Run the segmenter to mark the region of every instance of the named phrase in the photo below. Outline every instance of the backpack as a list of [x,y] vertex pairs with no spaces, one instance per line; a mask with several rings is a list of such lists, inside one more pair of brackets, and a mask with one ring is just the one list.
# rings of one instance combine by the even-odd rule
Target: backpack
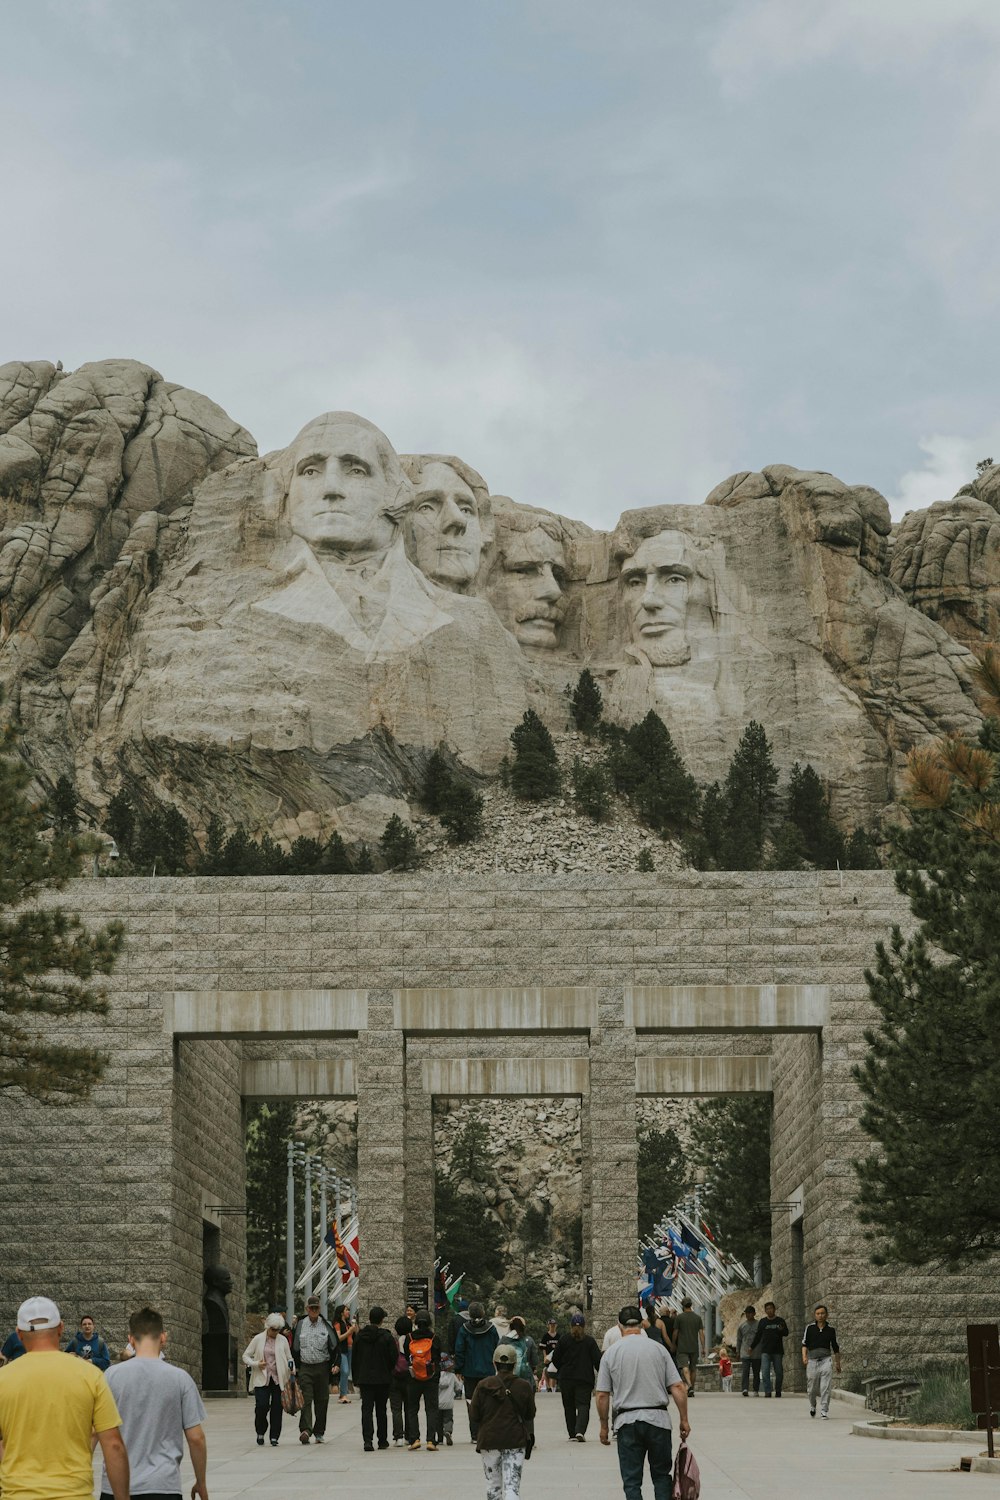
[[433,1339],[430,1335],[416,1338],[411,1335],[408,1349],[410,1374],[417,1381],[426,1382],[437,1372],[432,1360]]
[[701,1483],[699,1467],[693,1454],[686,1442],[682,1442],[678,1449],[674,1468],[672,1492],[673,1500],[699,1500]]

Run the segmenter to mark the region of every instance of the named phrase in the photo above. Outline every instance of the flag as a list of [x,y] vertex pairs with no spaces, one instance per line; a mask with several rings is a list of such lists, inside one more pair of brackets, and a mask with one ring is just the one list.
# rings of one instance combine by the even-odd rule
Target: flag
[[715,1236],[707,1223],[703,1218],[699,1222],[701,1228],[710,1242],[715,1243]]
[[681,1238],[684,1244],[697,1254],[704,1248],[701,1240],[687,1224],[682,1224],[681,1229]]
[[455,1299],[457,1297],[463,1277],[465,1273],[461,1273],[445,1290],[445,1295],[450,1306],[453,1308]]

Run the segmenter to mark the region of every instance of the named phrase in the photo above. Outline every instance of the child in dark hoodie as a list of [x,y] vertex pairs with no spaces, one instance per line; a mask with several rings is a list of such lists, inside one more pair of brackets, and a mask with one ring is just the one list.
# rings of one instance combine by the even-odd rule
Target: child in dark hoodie
[[412,1320],[407,1316],[400,1316],[396,1321],[394,1327],[396,1338],[397,1356],[390,1388],[390,1407],[392,1423],[392,1443],[397,1444],[405,1441],[405,1406],[408,1381],[408,1364],[404,1351],[405,1340],[412,1330]]
[[493,1354],[500,1342],[500,1335],[493,1323],[487,1320],[482,1302],[471,1302],[468,1311],[468,1319],[458,1331],[455,1349],[455,1371],[462,1379],[469,1411],[471,1441],[477,1441],[478,1423],[472,1418],[471,1403],[479,1380],[494,1376]]

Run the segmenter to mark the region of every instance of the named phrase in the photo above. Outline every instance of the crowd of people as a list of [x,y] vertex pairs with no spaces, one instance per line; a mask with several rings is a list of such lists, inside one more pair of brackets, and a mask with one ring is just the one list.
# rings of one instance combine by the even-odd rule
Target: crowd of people
[[[679,1313],[662,1312],[652,1303],[623,1307],[599,1347],[581,1311],[574,1311],[564,1332],[553,1315],[537,1342],[520,1316],[488,1315],[480,1301],[435,1321],[429,1309],[408,1307],[389,1328],[385,1309],[374,1305],[360,1328],[344,1305],[327,1320],[316,1296],[290,1327],[281,1311],[270,1313],[243,1353],[258,1445],[279,1446],[284,1415],[296,1417],[300,1443],[324,1443],[332,1390],[345,1405],[359,1392],[361,1436],[365,1453],[403,1444],[411,1452],[454,1445],[454,1406],[465,1401],[470,1439],[482,1457],[489,1500],[517,1500],[524,1461],[533,1450],[536,1397],[559,1392],[569,1441],[585,1443],[595,1396],[602,1444],[616,1443],[626,1500],[638,1500],[647,1463],[657,1500],[671,1494],[671,1402],[678,1410],[682,1441],[689,1433],[688,1406],[705,1353],[705,1327],[687,1299]],[[167,1334],[160,1314],[146,1306],[130,1318],[128,1343],[115,1364],[91,1316],[85,1315],[64,1349],[62,1314],[51,1299],[33,1296],[19,1307],[15,1328],[0,1355],[0,1484],[4,1497],[57,1492],[67,1500],[89,1500],[93,1449],[101,1446],[101,1500],[164,1500],[180,1496],[180,1465],[186,1444],[195,1473],[192,1500],[208,1500],[204,1407],[193,1379],[166,1359]],[[761,1318],[748,1305],[732,1353],[723,1345],[714,1350],[721,1389],[730,1390],[733,1356],[741,1365],[742,1394],[781,1397],[787,1324],[769,1301]],[[825,1306],[818,1304],[801,1340],[811,1416],[828,1417],[834,1367],[840,1371],[840,1348]]]

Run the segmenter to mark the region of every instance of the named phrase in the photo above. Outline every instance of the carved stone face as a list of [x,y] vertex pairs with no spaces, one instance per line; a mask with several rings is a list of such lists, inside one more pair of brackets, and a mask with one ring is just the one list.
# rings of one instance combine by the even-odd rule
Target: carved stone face
[[385,511],[398,499],[382,468],[376,434],[368,428],[349,421],[321,419],[303,429],[289,450],[292,474],[288,492],[287,509],[290,528],[316,552],[363,554],[387,549],[396,535],[397,524]]
[[423,468],[416,490],[416,498],[406,518],[407,535],[411,556],[423,573],[441,586],[454,591],[465,590],[479,571],[484,540],[477,502],[472,490],[450,465],[434,461]]
[[665,531],[644,541],[622,567],[621,578],[623,605],[632,640],[653,666],[677,666],[689,659],[690,649],[685,630],[689,594],[694,570],[687,559],[687,539],[682,532]]
[[215,1264],[206,1268],[204,1272],[204,1280],[206,1287],[216,1290],[224,1296],[228,1296],[233,1291],[233,1281],[230,1271],[223,1265]]
[[491,593],[492,602],[503,623],[522,645],[552,649],[557,645],[558,628],[565,613],[566,603],[564,592],[566,561],[562,545],[540,527],[528,533],[513,533],[505,540],[501,573]]

